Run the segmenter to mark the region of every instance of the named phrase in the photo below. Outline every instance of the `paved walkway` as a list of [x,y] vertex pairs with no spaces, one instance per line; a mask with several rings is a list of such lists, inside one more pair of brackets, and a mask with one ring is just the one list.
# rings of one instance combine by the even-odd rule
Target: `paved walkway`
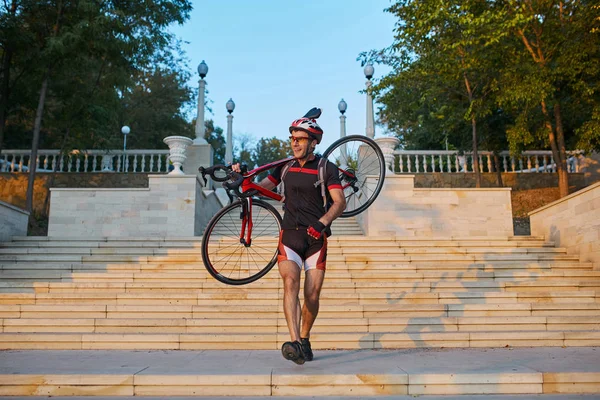
[[231,350],[176,351],[63,350],[55,351],[48,350],[0,351],[0,374],[122,374],[141,375],[146,374],[193,375],[278,374],[295,375],[387,373],[422,374],[478,374],[508,372],[600,372],[600,347],[571,347],[565,348],[547,347],[543,348],[475,349],[413,349],[385,350],[345,350],[315,351],[315,360],[299,366],[282,358],[280,351],[262,350],[245,351]]
[[[314,361],[299,366],[283,359],[278,351],[114,351],[0,351],[0,384],[9,385],[20,378],[48,376],[64,378],[67,374],[79,377],[94,376],[129,377],[132,387],[167,384],[174,382],[179,385],[217,385],[230,386],[252,384],[271,387],[271,395],[291,394],[310,395],[321,393],[325,396],[329,385],[340,387],[365,383],[376,385],[407,384],[411,395],[411,387],[441,385],[486,385],[490,387],[515,384],[541,388],[549,378],[549,374],[569,373],[575,380],[579,376],[593,376],[593,381],[586,381],[600,388],[600,347],[571,347],[565,348],[456,349],[347,350],[343,351],[316,351]],[[564,399],[600,399],[600,389],[596,395],[580,396],[565,395],[547,398]],[[484,396],[484,400],[535,398],[534,393],[526,396]],[[428,397],[432,399],[476,399],[481,397]],[[303,385],[313,385],[305,393],[292,392]],[[410,399],[414,396],[396,396],[395,399]],[[361,398],[393,398],[385,396],[379,397],[361,396]]]

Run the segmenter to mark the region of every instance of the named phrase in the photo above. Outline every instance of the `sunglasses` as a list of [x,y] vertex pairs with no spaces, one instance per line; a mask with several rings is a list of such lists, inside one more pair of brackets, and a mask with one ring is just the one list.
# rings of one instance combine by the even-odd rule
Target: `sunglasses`
[[309,137],[300,137],[290,136],[289,139],[291,143],[302,143],[305,141],[311,140],[311,138]]

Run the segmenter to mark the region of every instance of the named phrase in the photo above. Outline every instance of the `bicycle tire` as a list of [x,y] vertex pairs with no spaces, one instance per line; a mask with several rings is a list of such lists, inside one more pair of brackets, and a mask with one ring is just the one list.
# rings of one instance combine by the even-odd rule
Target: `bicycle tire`
[[[355,178],[350,180],[347,174],[340,173],[340,181],[350,185],[344,189],[347,205],[341,216],[343,218],[354,216],[359,214],[368,208],[375,200],[383,187],[386,169],[384,156],[380,148],[373,139],[360,135],[352,135],[337,139],[322,155],[335,164],[341,170],[352,171]],[[367,178],[371,178],[367,183]]]
[[[281,230],[282,219],[278,211],[270,204],[262,200],[252,199],[252,218],[254,226],[252,233],[252,241],[249,247],[240,242],[240,234],[242,227],[241,221],[243,205],[246,200],[239,200],[221,209],[209,222],[204,233],[202,243],[202,257],[204,265],[209,274],[219,281],[229,285],[244,285],[258,280],[270,271],[277,261],[277,246],[279,234]],[[237,271],[237,278],[233,275]],[[270,242],[274,242],[271,248]],[[232,272],[227,274],[227,270]]]

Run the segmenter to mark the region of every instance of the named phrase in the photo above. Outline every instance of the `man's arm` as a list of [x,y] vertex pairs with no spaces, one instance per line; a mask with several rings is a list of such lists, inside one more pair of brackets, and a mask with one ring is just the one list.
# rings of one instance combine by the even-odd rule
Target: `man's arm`
[[[271,190],[278,186],[267,177],[262,180],[262,181],[258,183],[258,185],[268,190]],[[237,164],[232,164],[232,170],[236,172],[241,172],[240,163],[235,163]]]
[[333,201],[333,203],[329,208],[326,214],[322,216],[319,220],[322,223],[327,226],[333,222],[337,218],[341,215],[346,207],[346,201],[343,190],[339,189],[330,189],[329,193]]
[[264,178],[260,183],[259,181],[258,185],[268,190],[270,190],[274,189],[277,185],[273,182],[267,177],[268,178]]

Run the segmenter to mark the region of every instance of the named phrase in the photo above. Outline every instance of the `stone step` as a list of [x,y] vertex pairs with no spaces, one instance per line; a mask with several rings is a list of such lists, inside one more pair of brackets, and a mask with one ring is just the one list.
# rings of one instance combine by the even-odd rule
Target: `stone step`
[[[247,333],[287,333],[288,329],[284,317],[255,319],[247,318],[235,319],[213,318],[131,318],[126,319],[114,318],[5,318],[0,321],[1,331],[5,333],[142,333],[209,333],[214,334]],[[413,333],[430,332],[467,332],[496,331],[513,332],[536,331],[600,331],[600,315],[584,317],[485,317],[400,318],[321,318],[316,321],[312,333],[391,333],[409,332]]]
[[[62,304],[0,304],[0,318],[270,318],[284,315],[282,309],[278,304],[253,305],[225,304],[215,305],[179,304],[170,305],[160,304],[149,305],[145,304],[122,305],[112,304]],[[395,304],[349,304],[343,305],[329,304],[325,302],[320,309],[320,318],[340,317],[345,318],[394,317],[454,317],[471,316],[475,317],[488,316],[500,317],[517,316],[543,316],[552,317],[571,316],[600,316],[600,303],[492,303],[486,304],[482,303],[466,304],[462,303],[428,304],[399,303]]]
[[[402,246],[449,246],[453,247],[472,246],[509,246],[513,247],[530,246],[554,247],[554,242],[546,241],[544,237],[540,236],[486,237],[434,237],[412,238],[400,238],[385,236],[368,236],[359,239],[353,236],[335,235],[328,239],[331,245],[338,243],[349,244],[353,246],[357,244],[362,245],[366,243],[392,243]],[[28,236],[26,237],[14,237],[12,241],[0,244],[0,248],[20,246],[35,247],[103,247],[107,246],[144,247],[200,247],[202,237],[167,238],[147,237],[123,238],[111,238],[101,237],[97,238],[67,237],[42,237]]]
[[[394,240],[375,240],[370,237],[364,237],[359,240],[355,240],[350,236],[339,241],[334,237],[329,238],[328,243],[330,249],[334,251],[340,249],[372,249],[377,248],[410,251],[419,251],[419,249],[426,249],[423,251],[461,251],[465,249],[475,250],[481,248],[489,249],[493,252],[514,250],[519,251],[526,249],[530,251],[536,250],[553,252],[555,248],[553,242],[517,242],[511,241],[491,242],[471,241],[467,242],[455,241],[435,241],[431,242],[415,241],[417,242]],[[190,242],[159,242],[150,240],[141,242],[137,241],[107,242],[56,241],[35,243],[26,241],[20,242],[0,242],[0,254],[19,253],[24,251],[58,253],[71,249],[84,253],[91,252],[95,250],[116,249],[129,249],[142,251],[165,250],[188,250],[201,249],[201,240]],[[276,244],[277,240],[274,238],[266,242]]]
[[[508,247],[504,248],[496,247],[436,247],[428,248],[420,246],[416,247],[382,246],[378,245],[368,246],[363,243],[359,246],[328,246],[329,253],[339,255],[369,254],[378,255],[384,252],[389,255],[446,254],[452,255],[465,254],[535,254],[543,255],[566,254],[566,248],[532,247]],[[23,247],[10,247],[0,249],[0,255],[83,255],[143,255],[147,256],[158,255],[201,255],[201,247],[187,248],[143,247],[104,247],[94,248],[72,247]],[[226,248],[229,243],[222,243],[222,247]],[[277,242],[272,240],[271,245],[276,246]]]
[[[88,289],[110,284],[108,287],[142,291],[149,290],[198,289],[207,293],[220,292],[270,291],[281,288],[281,280],[277,278],[278,271],[273,270],[261,279],[248,285],[238,286],[225,285],[208,276],[189,274],[176,274],[170,275],[158,274],[114,273],[53,274],[49,272],[39,272],[37,278],[26,275],[21,276],[17,273],[10,275],[3,275],[4,282],[0,283],[0,292],[18,292],[22,290],[44,293],[53,288],[66,290],[74,285],[83,285],[80,287]],[[372,290],[382,290],[388,293],[396,293],[408,291],[433,292],[515,292],[549,292],[600,291],[600,283],[597,279],[587,278],[567,278],[523,281],[502,278],[494,279],[484,278],[469,280],[452,279],[442,280],[417,277],[413,279],[406,278],[381,280],[377,279],[330,278],[325,285],[325,290],[356,290],[362,292]],[[38,283],[39,277],[45,277],[46,283]],[[29,276],[30,283],[23,282]],[[57,282],[49,281],[53,277]]]
[[[597,394],[553,394],[539,394],[535,395],[525,394],[495,394],[475,395],[471,394],[463,395],[432,395],[420,396],[424,400],[531,400],[532,398],[540,400],[598,400]],[[415,400],[416,395],[384,395],[375,394],[371,395],[361,395],[360,400]],[[101,394],[93,396],[93,400],[156,400],[157,396],[147,396],[141,395],[127,396],[105,396]],[[289,400],[291,396],[235,396],[235,400]],[[58,396],[52,395],[50,396],[35,396],[39,399],[64,400],[90,400],[90,396]],[[346,396],[327,395],[327,400],[343,400],[356,399],[357,396],[350,394]],[[294,395],[293,400],[314,400],[316,396],[304,395]],[[222,400],[223,396],[202,395],[202,400]],[[168,396],[168,400],[189,400],[189,395],[187,396]],[[13,399],[17,399],[21,400],[22,398],[10,396],[5,398],[8,400]],[[323,391],[315,386],[311,386],[311,390],[316,391]],[[357,389],[353,387],[351,390],[353,393]]]
[[[0,333],[0,349],[5,350],[33,349],[62,350],[189,350],[277,350],[290,337],[286,331],[281,333],[232,333],[228,334],[194,333],[46,333]],[[575,347],[600,345],[600,331],[515,331],[511,332],[495,331],[467,332],[359,332],[327,332],[311,334],[312,350],[339,349],[391,349],[414,348],[484,348],[525,347]]]
[[[44,293],[0,292],[0,304],[88,304],[133,305],[137,304],[158,305],[186,304],[191,305],[281,305],[282,299],[281,290],[251,295],[239,293],[198,293],[198,289],[180,290],[175,293],[157,293],[151,290],[127,292],[125,285],[84,285],[89,290],[75,291],[51,291]],[[411,291],[383,292],[324,290],[321,296],[321,304],[357,305],[378,304],[382,305],[393,304],[463,304],[536,303],[600,303],[600,291],[589,290],[548,292],[484,292],[453,292]]]
[[155,396],[172,399],[176,396],[229,396],[234,399],[243,396],[268,396],[272,399],[305,396],[318,396],[335,400],[342,396],[365,399],[407,399],[421,396],[429,400],[480,399],[473,394],[483,394],[482,400],[504,400],[496,395],[521,394],[526,397],[510,397],[511,400],[537,398],[558,400],[551,394],[564,393],[587,393],[593,396],[600,392],[600,367],[597,362],[597,349],[563,348],[550,347],[538,349],[462,349],[358,350],[344,351],[324,350],[315,352],[315,360],[302,366],[297,366],[283,359],[279,350],[201,351],[170,351],[150,352],[128,351],[14,351],[4,354],[6,365],[0,378],[1,395],[10,396],[129,396]]
[[[387,270],[400,271],[411,270],[415,271],[438,270],[468,271],[523,270],[556,270],[585,270],[594,271],[592,262],[539,261],[533,262],[511,261],[479,262],[464,261],[424,262],[344,262],[328,260],[327,271],[348,271]],[[194,261],[192,262],[164,263],[155,262],[141,263],[111,262],[110,264],[96,262],[92,263],[58,262],[10,262],[0,263],[0,271],[5,270],[59,270],[65,272],[87,270],[99,270],[103,271],[110,270],[129,270],[133,271],[150,270],[168,271],[193,270],[204,271],[203,262]]]
[[[471,262],[516,261],[534,262],[545,261],[562,261],[579,262],[578,256],[548,253],[498,254],[491,253],[447,254],[436,253],[428,254],[424,253],[418,254],[391,254],[387,253],[383,256],[380,251],[372,254],[363,253],[351,254],[337,253],[333,251],[328,254],[328,260],[346,262],[393,262],[397,263],[408,262],[417,262],[438,261],[442,262],[453,261]],[[6,254],[0,255],[1,264],[12,263],[40,263],[51,262],[74,263],[103,263],[110,262],[145,263],[161,263],[202,262],[201,251],[196,250],[188,254],[184,252],[165,255],[115,254],[95,254],[91,255],[65,254]],[[231,255],[239,254],[239,249],[234,247],[226,247],[214,254]],[[270,251],[258,249],[257,254],[271,255]],[[277,248],[273,244],[273,251]]]

